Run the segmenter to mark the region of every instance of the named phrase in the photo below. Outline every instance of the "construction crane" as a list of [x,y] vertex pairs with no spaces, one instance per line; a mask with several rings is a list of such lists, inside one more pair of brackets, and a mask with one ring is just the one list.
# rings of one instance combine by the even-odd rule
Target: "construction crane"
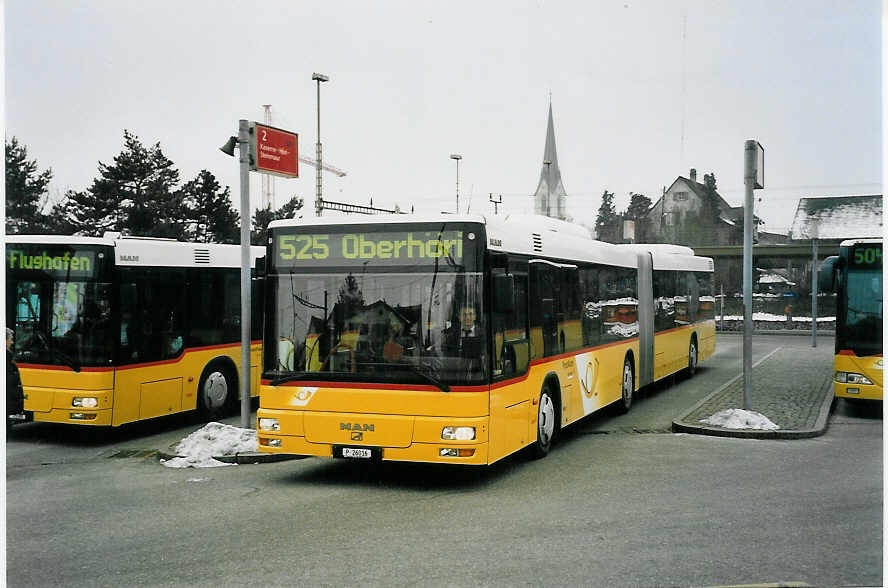
[[[321,168],[325,171],[332,173],[339,177],[343,177],[347,175],[346,172],[334,166],[322,162]],[[315,167],[317,166],[317,160],[304,156],[300,155],[298,158],[300,162],[304,163],[310,166]]]

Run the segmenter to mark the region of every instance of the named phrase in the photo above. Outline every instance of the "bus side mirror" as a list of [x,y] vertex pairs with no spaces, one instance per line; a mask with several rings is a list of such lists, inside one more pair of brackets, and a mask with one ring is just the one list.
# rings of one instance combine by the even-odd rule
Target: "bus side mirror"
[[267,259],[263,256],[261,257],[257,257],[255,260],[253,270],[254,268],[254,277],[264,277],[266,274],[266,266],[265,259]]
[[840,266],[841,260],[839,256],[830,256],[823,261],[819,270],[818,277],[818,289],[823,292],[835,292],[835,283],[836,271]]
[[512,274],[497,274],[493,276],[493,312],[510,313],[514,311],[514,279]]

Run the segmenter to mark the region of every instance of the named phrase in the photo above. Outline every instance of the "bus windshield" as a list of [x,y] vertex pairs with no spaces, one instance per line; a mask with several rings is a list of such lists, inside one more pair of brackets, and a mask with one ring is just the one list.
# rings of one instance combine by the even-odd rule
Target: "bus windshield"
[[436,384],[480,384],[487,379],[487,339],[482,301],[482,278],[480,273],[398,273],[380,274],[343,274],[274,276],[277,305],[273,339],[278,343],[266,351],[266,368],[280,378],[298,372],[311,378],[393,382],[423,380]]
[[66,366],[76,371],[85,366],[104,366],[112,362],[115,338],[112,331],[112,285],[103,270],[111,261],[110,249],[106,252],[99,248],[81,248],[58,246],[7,244],[7,282],[6,286],[7,306],[7,324],[13,328],[15,336],[15,358],[18,362]]
[[487,351],[489,342],[483,304],[482,254],[484,234],[482,225],[444,221],[434,225],[420,223],[282,227],[272,231],[268,277],[271,309],[267,313],[265,375],[275,381],[304,379],[396,383],[425,383],[444,389],[453,384],[473,385],[487,382]]
[[843,348],[853,350],[859,356],[877,355],[882,353],[882,305],[883,298],[882,275],[880,270],[867,270],[850,268],[847,275],[847,298]]

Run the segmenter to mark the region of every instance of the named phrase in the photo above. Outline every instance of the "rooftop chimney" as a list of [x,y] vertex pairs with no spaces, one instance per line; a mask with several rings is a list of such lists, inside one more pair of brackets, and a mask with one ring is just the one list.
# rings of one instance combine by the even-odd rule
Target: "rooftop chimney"
[[696,182],[697,181],[696,176],[697,175],[696,170],[695,168],[691,168],[690,171],[690,179],[692,182]]

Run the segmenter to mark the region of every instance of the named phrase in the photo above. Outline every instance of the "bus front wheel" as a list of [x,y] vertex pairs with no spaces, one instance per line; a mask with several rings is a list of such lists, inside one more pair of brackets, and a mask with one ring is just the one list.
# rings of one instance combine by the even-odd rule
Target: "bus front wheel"
[[688,360],[688,366],[687,371],[689,378],[695,375],[697,369],[698,357],[697,341],[695,337],[692,337],[689,347]]
[[235,380],[231,375],[229,370],[220,364],[212,364],[205,369],[198,386],[198,410],[207,417],[215,418],[222,415],[231,404],[236,390]]

